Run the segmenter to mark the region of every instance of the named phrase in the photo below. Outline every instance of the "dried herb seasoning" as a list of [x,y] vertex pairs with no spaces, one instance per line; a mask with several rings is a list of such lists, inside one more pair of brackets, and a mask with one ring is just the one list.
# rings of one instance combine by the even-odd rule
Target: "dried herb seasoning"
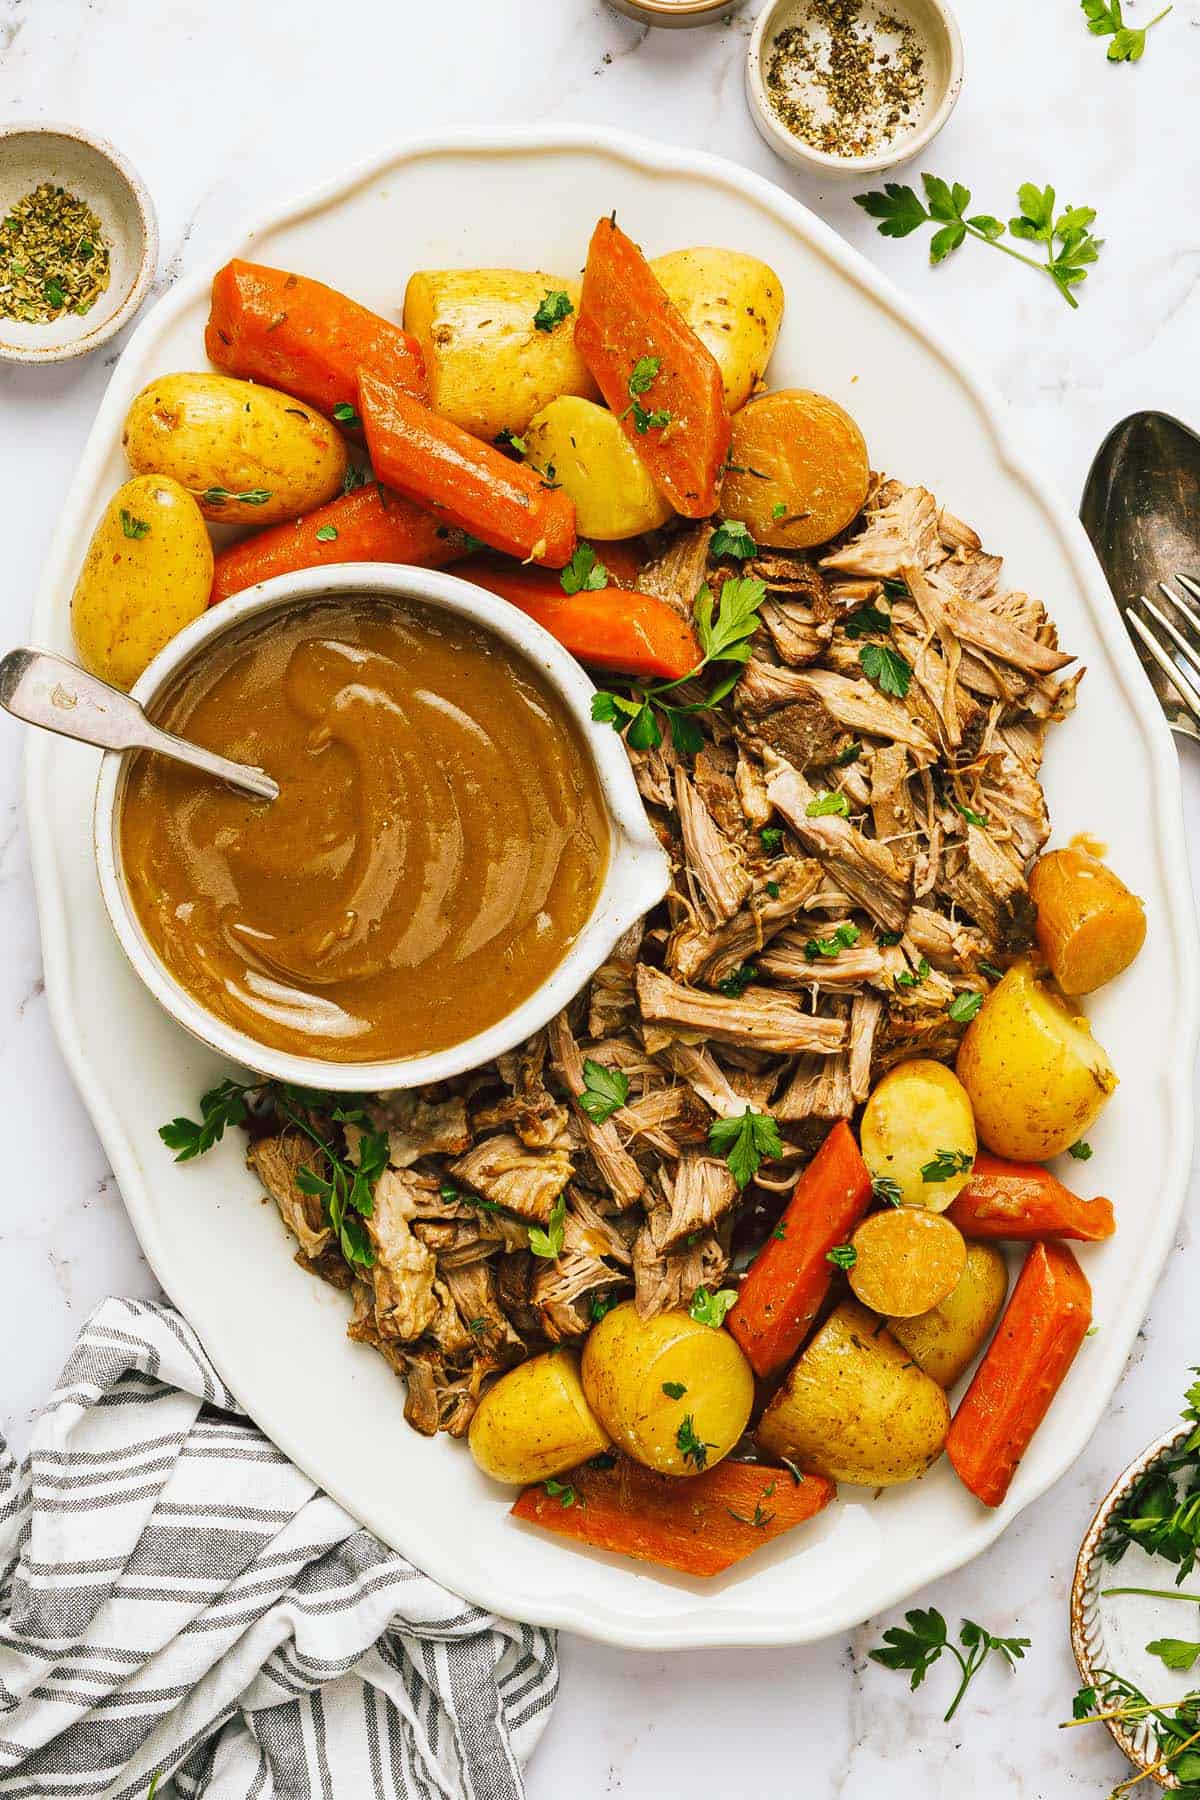
[[775,36],[766,65],[766,89],[771,107],[789,132],[813,149],[828,155],[850,158],[868,155],[887,147],[914,126],[926,93],[923,50],[912,25],[863,0],[810,0],[801,20],[784,28]]
[[84,316],[110,283],[109,251],[99,219],[86,202],[61,187],[46,181],[16,203],[0,223],[0,317],[35,323],[49,323],[66,313]]

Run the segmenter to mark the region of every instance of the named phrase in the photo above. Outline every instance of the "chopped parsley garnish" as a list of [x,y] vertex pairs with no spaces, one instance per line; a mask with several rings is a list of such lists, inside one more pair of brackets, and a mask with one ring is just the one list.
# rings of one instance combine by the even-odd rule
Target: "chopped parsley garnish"
[[938,1149],[935,1158],[921,1167],[921,1175],[924,1182],[929,1183],[943,1182],[970,1170],[974,1159],[973,1154],[962,1150]]
[[1003,979],[1004,971],[990,961],[980,960],[978,966],[981,973],[990,980],[999,981]]
[[318,528],[315,534],[317,541],[322,542],[335,541],[338,537],[338,531],[336,527],[330,524],[324,524]]
[[578,1502],[581,1506],[585,1504],[583,1496],[578,1494],[573,1485],[561,1482],[554,1478],[549,1478],[543,1482],[544,1489],[549,1497],[558,1498],[561,1506],[565,1509],[571,1507]]
[[890,1177],[873,1175],[871,1185],[873,1198],[883,1204],[899,1207],[902,1203],[902,1193],[899,1182]]
[[547,290],[533,317],[533,324],[536,330],[548,333],[552,331],[575,310],[567,292],[563,290]]
[[781,891],[779,883],[773,880],[768,880],[765,884],[765,890],[769,897],[775,900],[780,898]]
[[1094,1153],[1092,1148],[1086,1140],[1079,1140],[1068,1147],[1068,1154],[1076,1160],[1083,1161],[1090,1160]]
[[528,1248],[534,1255],[549,1260],[556,1260],[563,1248],[565,1232],[566,1192],[560,1194],[555,1202],[546,1228],[530,1226],[528,1232]]
[[702,1441],[697,1437],[694,1427],[693,1415],[687,1414],[681,1422],[676,1432],[676,1445],[682,1454],[685,1463],[692,1462],[698,1472],[703,1471],[707,1465],[707,1454],[709,1449],[716,1447],[715,1443]]
[[600,1322],[614,1306],[618,1304],[618,1296],[612,1291],[606,1293],[593,1295],[590,1305],[591,1318],[595,1322]]
[[848,817],[850,810],[849,802],[845,794],[839,791],[822,790],[815,798],[806,804],[805,815],[810,818],[829,816]]
[[219,486],[214,486],[201,491],[198,497],[202,503],[217,507],[233,502],[254,506],[266,505],[273,497],[273,491],[262,488],[258,488],[234,492]]
[[862,745],[858,742],[853,742],[838,752],[834,759],[834,766],[839,767],[845,767],[855,762],[862,756]]
[[372,473],[348,461],[343,479],[342,488],[343,495],[348,494],[366,485],[374,479]]
[[571,595],[584,591],[600,591],[609,585],[609,573],[605,565],[597,560],[593,547],[585,542],[579,542],[569,562],[561,571],[560,583],[564,593]]
[[965,991],[956,995],[947,1008],[948,1016],[956,1023],[968,1023],[974,1019],[983,1005],[984,995],[977,991]]
[[826,1254],[826,1261],[843,1270],[848,1270],[854,1266],[857,1260],[857,1251],[852,1244],[847,1243],[833,1247]]
[[907,695],[913,671],[905,658],[889,645],[871,642],[863,646],[859,653],[859,661],[867,677],[884,693],[903,698]]
[[127,538],[135,541],[146,537],[150,532],[151,528],[149,523],[135,516],[126,508],[121,508],[119,514],[123,535]]
[[750,983],[758,979],[758,969],[752,964],[738,964],[717,984],[720,992],[725,996],[736,999],[741,997]]
[[783,836],[783,828],[773,827],[765,827],[760,830],[759,835],[763,849],[772,855],[777,854],[782,846]]
[[984,829],[988,826],[988,818],[955,799],[951,802],[955,809],[968,823]]
[[493,440],[496,447],[504,451],[512,450],[518,456],[525,456],[527,449],[526,440],[507,428],[503,428]]
[[[774,1520],[776,1513],[764,1510],[760,1501],[756,1503],[753,1516],[749,1517],[731,1508],[726,1508],[728,1515],[738,1522],[757,1529],[763,1529]],[[763,1491],[764,1497],[768,1497],[774,1487],[773,1483]]]
[[595,1124],[604,1124],[627,1101],[629,1090],[629,1079],[622,1071],[608,1068],[590,1058],[583,1061],[584,1089],[576,1098],[581,1111]]
[[807,960],[811,962],[815,961],[820,957],[831,959],[838,957],[842,949],[852,948],[860,939],[861,933],[859,927],[846,923],[837,927],[832,936],[825,938],[813,938],[807,941],[804,952]]
[[710,1147],[725,1159],[738,1187],[745,1188],[763,1162],[781,1157],[783,1147],[778,1125],[770,1115],[748,1108],[740,1117],[714,1120],[709,1129],[708,1140]]
[[661,1391],[668,1397],[674,1400],[680,1400],[688,1391],[684,1383],[670,1381],[661,1383]]
[[730,1288],[712,1292],[705,1285],[696,1287],[689,1308],[689,1314],[694,1321],[714,1329],[720,1328],[737,1298],[737,1290]]
[[843,628],[848,638],[855,639],[875,635],[886,635],[890,630],[891,623],[890,616],[870,603],[866,603],[848,616],[843,623]]
[[900,943],[903,935],[901,932],[879,932],[877,936],[877,941],[880,947],[887,948],[894,947]]
[[355,407],[348,403],[340,403],[333,408],[332,416],[335,421],[353,428],[361,427],[361,419]]
[[783,519],[787,511],[786,503],[782,501],[776,501],[772,508],[772,518],[776,520]]
[[895,976],[895,985],[897,989],[910,989],[922,984],[928,977],[930,973],[930,966],[926,957],[921,957],[915,971],[906,969]]
[[742,561],[757,554],[757,544],[746,525],[738,520],[726,520],[719,525],[711,537],[709,546],[710,554],[715,557],[727,556]]
[[658,377],[661,366],[661,359],[654,356],[645,356],[637,359],[628,381],[630,403],[621,417],[632,414],[634,425],[639,435],[645,435],[649,429],[662,429],[671,422],[671,413],[666,410],[647,410],[641,403],[640,396],[647,393]]

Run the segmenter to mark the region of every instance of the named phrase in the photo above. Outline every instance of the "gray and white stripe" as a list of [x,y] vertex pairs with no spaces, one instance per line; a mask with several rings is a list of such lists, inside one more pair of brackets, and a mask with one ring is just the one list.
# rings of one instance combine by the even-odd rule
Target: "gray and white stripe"
[[159,1795],[222,1800],[518,1800],[524,1791],[521,1769],[545,1725],[558,1686],[554,1634],[487,1614],[440,1587],[366,1531],[283,1457],[245,1416],[178,1313],[149,1303],[110,1298],[89,1317],[19,1469],[0,1436],[0,1796],[14,1800],[143,1800],[156,1772]]

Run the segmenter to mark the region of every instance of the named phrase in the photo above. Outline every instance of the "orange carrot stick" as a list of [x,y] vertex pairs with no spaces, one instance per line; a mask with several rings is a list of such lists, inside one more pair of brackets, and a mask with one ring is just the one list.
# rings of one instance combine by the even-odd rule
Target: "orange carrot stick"
[[1018,1464],[1069,1369],[1089,1327],[1092,1314],[1090,1285],[1067,1246],[1039,1241],[1030,1250],[996,1332],[953,1419],[946,1443],[946,1453],[963,1483],[983,1504],[994,1507],[1002,1503]]
[[719,368],[713,356],[674,307],[640,251],[611,218],[599,221],[590,244],[574,340],[613,413],[623,416],[623,429],[660,489],[679,513],[697,519],[716,511],[721,474],[729,449],[731,429]]
[[418,341],[393,324],[318,281],[284,271],[235,259],[219,270],[213,281],[211,311],[205,334],[206,353],[217,366],[237,377],[262,381],[304,400],[328,415],[339,405],[357,409],[357,370],[364,365],[423,399],[428,397],[423,355]]
[[789,1362],[806,1337],[826,1295],[834,1272],[826,1253],[845,1241],[866,1210],[871,1198],[871,1177],[848,1125],[839,1120],[800,1177],[782,1217],[741,1284],[736,1305],[728,1313],[727,1324],[759,1376],[766,1376]]
[[511,1509],[515,1517],[597,1547],[701,1577],[719,1574],[775,1538],[821,1511],[835,1496],[835,1483],[823,1477],[805,1473],[798,1482],[788,1470],[767,1465],[726,1461],[692,1478],[662,1476],[628,1459],[618,1458],[614,1466],[598,1468],[586,1464],[563,1478],[563,1485],[574,1491],[574,1503],[564,1507],[562,1494],[550,1495],[542,1484],[525,1489]]
[[520,567],[500,567],[485,558],[472,558],[457,567],[455,573],[506,599],[542,626],[584,664],[597,669],[672,679],[688,674],[701,659],[701,650],[689,625],[673,607],[657,597],[614,587],[566,595],[557,573]]
[[949,1208],[945,1216],[968,1238],[1022,1240],[1046,1238],[1098,1241],[1114,1235],[1115,1224],[1111,1202],[1103,1196],[1088,1200],[1074,1194],[1043,1166],[1006,1161],[981,1151],[976,1158],[971,1179]]
[[375,474],[388,485],[496,549],[525,560],[562,568],[570,559],[576,544],[574,503],[561,489],[553,488],[533,469],[509,459],[492,445],[478,439],[436,414],[401,388],[364,367],[359,380],[360,408]]
[[461,558],[466,553],[463,535],[398,495],[372,483],[337,498],[303,517],[263,529],[217,553],[209,605],[276,576],[319,565],[362,561],[439,567]]

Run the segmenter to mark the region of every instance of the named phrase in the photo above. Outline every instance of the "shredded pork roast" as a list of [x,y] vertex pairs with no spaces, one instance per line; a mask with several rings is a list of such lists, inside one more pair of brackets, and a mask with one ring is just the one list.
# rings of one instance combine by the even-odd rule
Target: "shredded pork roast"
[[[350,1266],[335,1244],[319,1198],[297,1186],[297,1169],[318,1164],[310,1141],[269,1110],[255,1119],[249,1161],[299,1242],[298,1261],[351,1293],[351,1337],[375,1346],[407,1381],[406,1417],[419,1432],[464,1434],[488,1378],[548,1345],[582,1339],[607,1303],[632,1296],[644,1317],[689,1302],[698,1286],[718,1287],[767,1234],[797,1174],[835,1120],[852,1116],[881,1072],[912,1055],[951,1059],[964,1029],[949,1013],[957,994],[984,990],[1031,941],[1034,916],[1025,874],[1050,829],[1039,779],[1046,726],[1072,709],[1077,681],[1042,602],[1001,587],[1001,561],[924,489],[878,480],[856,525],[832,547],[801,555],[762,550],[741,569],[767,586],[751,657],[729,701],[698,718],[706,741],[695,757],[677,756],[670,743],[629,754],[650,819],[672,862],[673,887],[664,905],[626,936],[571,1006],[513,1053],[435,1089],[377,1097],[367,1111],[391,1149],[367,1223],[374,1263]],[[639,581],[688,613],[701,579],[717,586],[733,570],[708,558],[709,524],[681,529]],[[783,1157],[763,1164],[743,1193],[708,1141],[710,1125],[750,1109],[772,1114],[782,1134]],[[579,1106],[586,1058],[628,1078],[626,1101],[600,1124]],[[913,673],[903,696],[866,677],[859,653],[872,642],[898,652]],[[529,1228],[545,1232],[565,1195],[558,1254],[533,1254]],[[357,1133],[325,1113],[322,1131],[344,1134],[353,1160]],[[844,794],[849,812],[814,810],[815,800]]]

